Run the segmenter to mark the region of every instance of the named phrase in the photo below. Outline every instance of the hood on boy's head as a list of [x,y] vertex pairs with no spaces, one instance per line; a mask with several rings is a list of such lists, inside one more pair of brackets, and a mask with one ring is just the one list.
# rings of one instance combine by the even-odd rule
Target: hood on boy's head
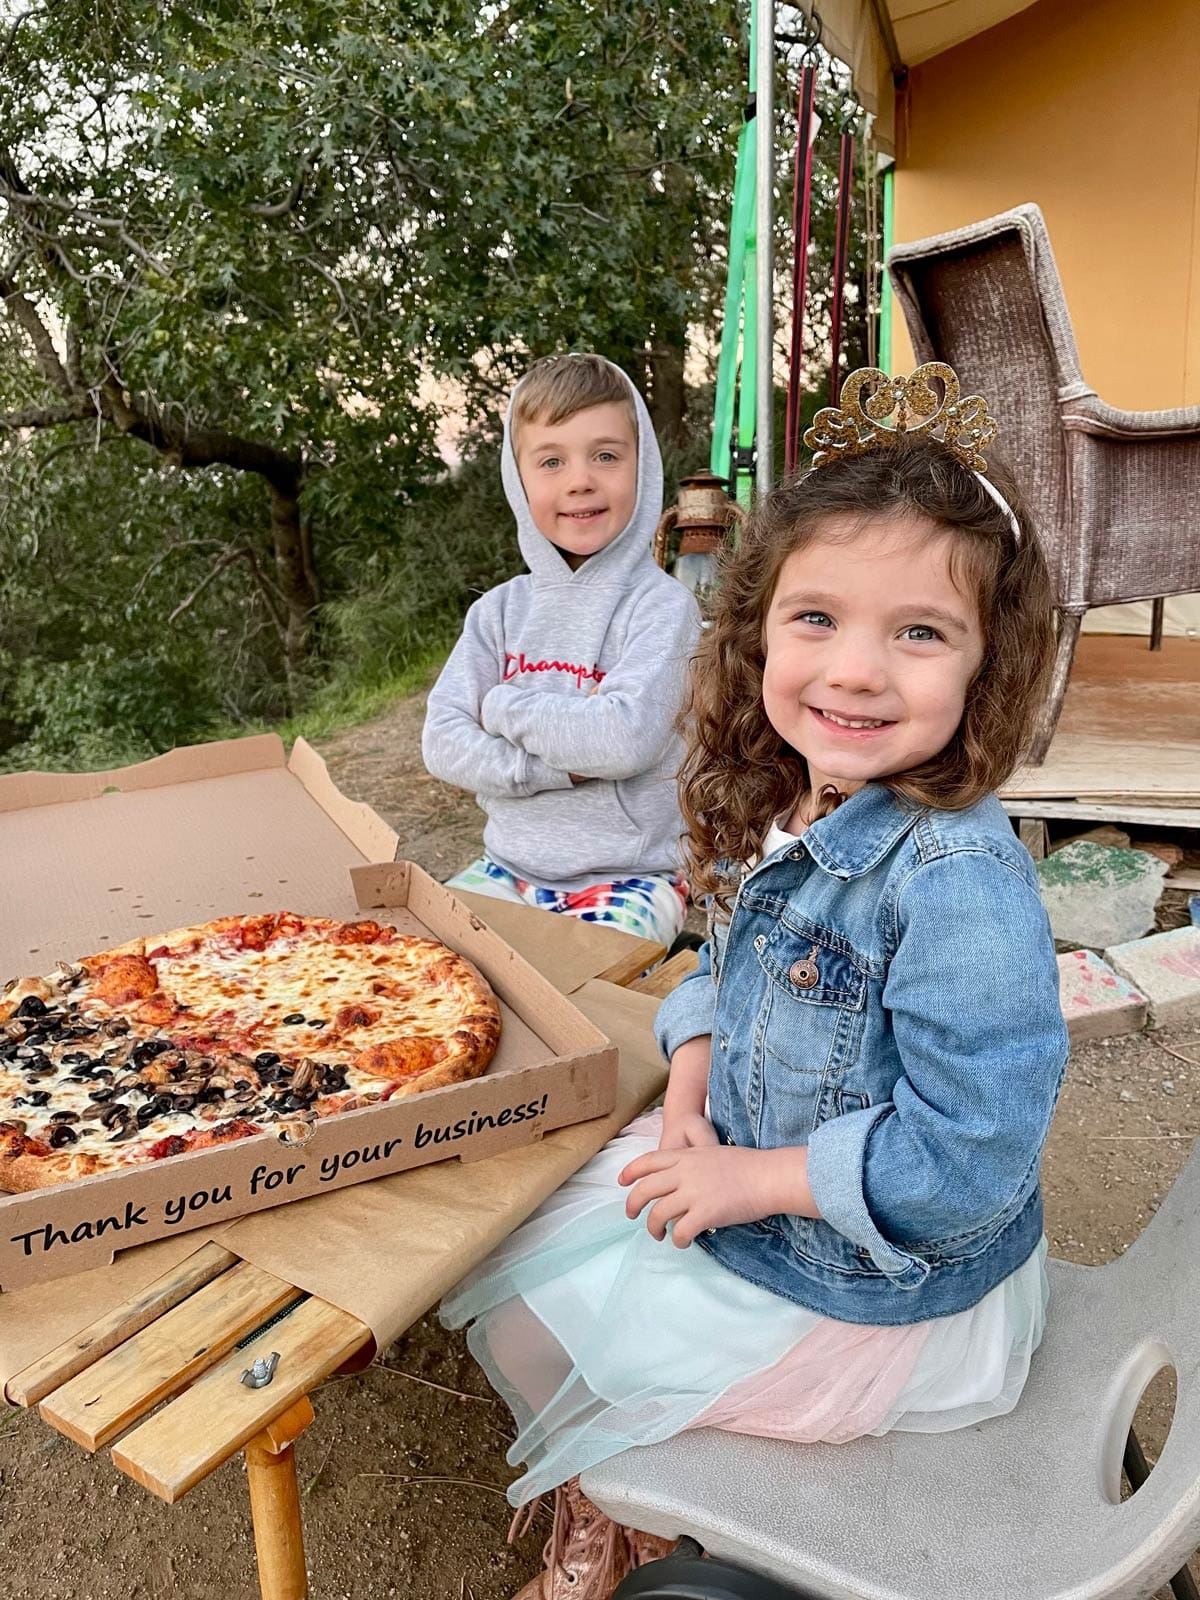
[[625,373],[608,362],[628,389],[636,420],[638,458],[635,505],[628,525],[611,543],[588,558],[575,572],[547,537],[540,532],[532,518],[516,460],[512,438],[513,410],[520,383],[515,387],[506,412],[502,452],[502,482],[517,523],[520,550],[534,580],[609,584],[650,556],[653,539],[662,510],[663,482],[661,456],[647,409],[637,389]]

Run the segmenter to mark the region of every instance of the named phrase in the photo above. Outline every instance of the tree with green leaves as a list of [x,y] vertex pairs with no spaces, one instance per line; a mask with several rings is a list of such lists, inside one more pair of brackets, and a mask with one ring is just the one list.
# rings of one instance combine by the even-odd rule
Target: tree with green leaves
[[724,0],[271,0],[186,6],[171,0],[0,0],[0,747],[23,738],[72,757],[87,726],[129,728],[146,747],[200,735],[216,718],[274,714],[302,703],[348,636],[357,598],[374,607],[373,639],[388,625],[377,597],[403,590],[408,621],[465,604],[475,583],[496,581],[500,545],[489,527],[466,528],[447,554],[450,502],[436,433],[449,396],[477,429],[493,419],[512,380],[534,356],[564,348],[594,347],[621,363],[645,391],[661,434],[678,437],[685,417],[684,362],[692,339],[711,345],[720,312],[733,155],[746,87],[745,4]]
[[14,16],[0,45],[0,281],[6,319],[0,424],[10,433],[69,427],[142,441],[167,467],[248,473],[264,488],[270,543],[240,539],[216,554],[205,576],[236,566],[274,622],[294,695],[309,652],[325,531],[301,507],[319,475],[367,451],[407,481],[432,470],[434,409],[421,387],[431,374],[459,379],[474,410],[493,401],[521,360],[562,345],[595,344],[628,363],[656,397],[678,409],[687,320],[709,248],[701,196],[721,192],[737,66],[733,10],[704,4],[516,4],[498,7],[430,0],[398,9],[379,0],[191,7],[124,0],[64,0]]

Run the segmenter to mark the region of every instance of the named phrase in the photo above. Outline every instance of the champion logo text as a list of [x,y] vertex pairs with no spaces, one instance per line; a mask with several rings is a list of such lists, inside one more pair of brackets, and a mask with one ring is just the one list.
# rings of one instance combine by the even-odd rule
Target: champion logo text
[[532,660],[521,651],[518,655],[506,654],[504,676],[504,681],[510,681],[520,674],[529,673],[560,672],[574,677],[579,688],[586,682],[600,683],[606,675],[595,662],[590,666],[554,659]]

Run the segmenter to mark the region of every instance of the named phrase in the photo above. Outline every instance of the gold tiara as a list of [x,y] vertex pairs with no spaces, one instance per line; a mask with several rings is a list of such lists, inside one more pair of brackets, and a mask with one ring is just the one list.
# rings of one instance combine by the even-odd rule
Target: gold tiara
[[[854,457],[893,443],[899,434],[932,435],[941,427],[941,442],[967,467],[982,474],[988,465],[982,453],[996,437],[997,427],[982,396],[961,396],[960,382],[951,367],[941,362],[927,362],[910,375],[891,377],[877,368],[859,368],[847,376],[840,393],[841,406],[820,409],[803,438],[812,451],[814,468],[838,459]],[[895,411],[894,424],[884,424]],[[934,386],[940,381],[941,397]]]

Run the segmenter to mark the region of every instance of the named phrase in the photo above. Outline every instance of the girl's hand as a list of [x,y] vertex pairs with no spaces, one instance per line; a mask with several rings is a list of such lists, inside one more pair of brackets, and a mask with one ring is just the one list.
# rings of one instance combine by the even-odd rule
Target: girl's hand
[[723,1146],[715,1143],[679,1149],[661,1149],[633,1160],[619,1174],[618,1183],[632,1188],[626,1203],[627,1216],[634,1218],[650,1205],[646,1226],[652,1237],[663,1241],[670,1223],[672,1243],[682,1249],[707,1229],[757,1221],[780,1212],[813,1217],[819,1215],[807,1181],[807,1151],[803,1148],[763,1150]]
[[713,1126],[701,1112],[687,1111],[672,1115],[664,1104],[662,1133],[658,1147],[659,1151],[719,1145],[719,1139]]

